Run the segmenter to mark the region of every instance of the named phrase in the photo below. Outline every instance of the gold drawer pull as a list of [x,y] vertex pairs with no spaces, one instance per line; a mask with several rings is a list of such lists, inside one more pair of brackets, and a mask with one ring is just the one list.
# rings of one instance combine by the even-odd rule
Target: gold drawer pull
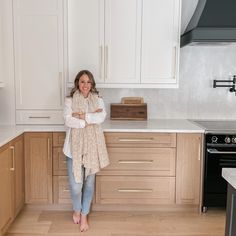
[[12,167],[10,169],[11,171],[15,171],[15,147],[14,146],[10,146],[10,148],[12,151]]
[[150,193],[154,191],[151,189],[119,189],[116,191],[120,192],[129,193]]
[[70,190],[68,189],[63,189],[63,192],[70,192]]
[[153,160],[119,160],[118,163],[121,164],[149,164],[153,163]]
[[122,142],[150,142],[154,140],[154,138],[119,138],[119,141]]

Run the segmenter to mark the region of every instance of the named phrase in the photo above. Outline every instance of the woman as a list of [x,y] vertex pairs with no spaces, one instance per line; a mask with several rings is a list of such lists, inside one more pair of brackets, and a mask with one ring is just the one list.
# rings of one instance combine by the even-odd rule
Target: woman
[[75,79],[74,84],[69,97],[65,99],[64,116],[65,124],[67,128],[66,137],[63,150],[64,153],[67,157],[67,166],[70,186],[73,209],[73,220],[75,224],[80,224],[80,232],[87,231],[89,228],[87,216],[89,212],[91,203],[93,198],[95,179],[95,173],[109,164],[109,161],[106,148],[104,136],[100,124],[104,121],[106,114],[103,100],[98,95],[95,82],[92,73],[86,70],[83,70],[78,73]]

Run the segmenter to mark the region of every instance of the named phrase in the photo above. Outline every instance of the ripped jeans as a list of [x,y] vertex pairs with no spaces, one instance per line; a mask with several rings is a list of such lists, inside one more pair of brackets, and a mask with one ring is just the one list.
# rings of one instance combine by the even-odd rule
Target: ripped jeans
[[[72,162],[73,162],[72,158],[67,157],[67,166],[69,181],[71,196],[72,200],[73,210],[77,212],[81,212],[83,215],[87,215],[89,213],[91,204],[93,198],[95,181],[95,174],[91,175],[88,175],[86,179],[82,178],[84,179],[82,183],[76,183],[75,180],[74,175],[72,170],[73,168]],[[84,167],[80,167],[82,168],[82,176],[84,176]]]

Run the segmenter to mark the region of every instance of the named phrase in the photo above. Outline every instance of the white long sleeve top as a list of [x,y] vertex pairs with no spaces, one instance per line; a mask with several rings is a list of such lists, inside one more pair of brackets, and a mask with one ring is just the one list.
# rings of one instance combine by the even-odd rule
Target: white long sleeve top
[[100,112],[94,113],[90,113],[86,112],[85,116],[85,120],[80,119],[73,117],[72,116],[73,111],[72,110],[72,98],[67,97],[65,100],[64,110],[63,113],[66,129],[66,136],[63,149],[63,153],[68,157],[72,158],[71,151],[71,129],[74,128],[84,128],[87,121],[87,124],[101,124],[105,119],[106,115],[105,106],[102,98],[99,98],[98,103],[99,101],[99,107],[97,107],[102,109],[102,111]]

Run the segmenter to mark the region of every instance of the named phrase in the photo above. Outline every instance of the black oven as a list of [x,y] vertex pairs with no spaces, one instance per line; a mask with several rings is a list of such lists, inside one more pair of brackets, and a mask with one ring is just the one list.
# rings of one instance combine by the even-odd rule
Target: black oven
[[227,187],[227,183],[222,177],[222,168],[225,167],[233,168],[236,167],[236,134],[229,134],[205,133],[205,146],[204,170],[203,189],[203,206],[202,208],[203,212],[206,212],[208,207],[226,207]]

